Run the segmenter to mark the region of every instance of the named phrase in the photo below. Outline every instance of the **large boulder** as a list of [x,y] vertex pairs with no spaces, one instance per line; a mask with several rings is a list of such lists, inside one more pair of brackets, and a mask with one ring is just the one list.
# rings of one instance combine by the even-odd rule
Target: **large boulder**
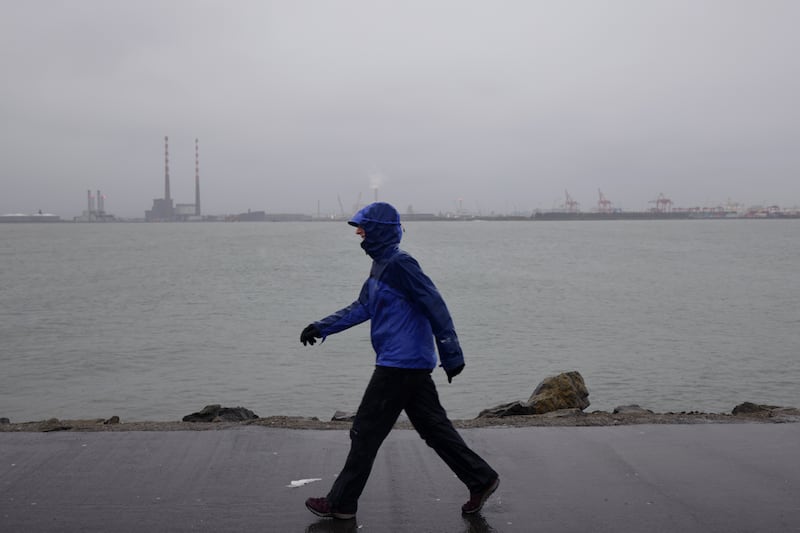
[[581,374],[575,370],[544,379],[535,389],[527,402],[518,401],[499,405],[480,412],[478,417],[499,417],[529,415],[537,415],[565,409],[577,409],[581,411],[590,405],[588,398],[589,393]]
[[498,405],[482,411],[478,414],[478,418],[495,418],[511,416],[521,416],[537,414],[534,407],[526,402],[519,401],[507,403]]
[[337,410],[332,417],[330,421],[348,421],[353,422],[357,413],[352,412],[348,412]]
[[209,422],[232,421],[243,421],[257,419],[260,418],[250,410],[243,407],[227,408],[229,407],[222,407],[218,404],[205,406],[202,410],[183,417],[183,422]]
[[769,415],[770,412],[780,408],[779,406],[773,406],[769,405],[757,404],[750,402],[744,402],[738,405],[733,408],[732,413],[734,415]]
[[628,405],[618,406],[612,410],[612,414],[631,415],[636,415],[634,416],[643,415],[641,416],[653,414],[655,413],[651,410],[643,408],[637,404],[632,404]]
[[800,409],[789,407],[784,407],[760,404],[756,404],[751,402],[745,402],[736,406],[732,411],[733,415],[739,417],[751,417],[759,419],[769,419],[776,422],[796,422],[800,421]]
[[575,370],[547,378],[538,385],[527,402],[535,405],[538,414],[564,409],[586,409],[590,404],[588,397],[589,393],[581,374]]

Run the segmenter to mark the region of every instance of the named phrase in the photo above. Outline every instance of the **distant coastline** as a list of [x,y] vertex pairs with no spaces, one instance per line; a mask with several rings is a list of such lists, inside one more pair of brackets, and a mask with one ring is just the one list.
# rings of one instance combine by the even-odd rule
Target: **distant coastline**
[[[460,214],[432,214],[426,213],[401,215],[402,222],[430,221],[452,222],[465,221],[593,221],[644,220],[755,220],[800,219],[800,210],[776,210],[739,212],[697,211],[639,211],[591,212],[537,211],[530,215],[482,215]],[[348,217],[316,217],[301,214],[269,213],[259,211],[234,215],[216,216],[212,215],[184,220],[162,221],[157,223],[182,222],[339,222],[346,221]],[[73,220],[66,220],[55,214],[12,214],[0,215],[0,223],[20,224],[25,223],[143,223],[148,221],[136,218],[128,219],[115,217],[95,220],[88,220],[77,217]]]

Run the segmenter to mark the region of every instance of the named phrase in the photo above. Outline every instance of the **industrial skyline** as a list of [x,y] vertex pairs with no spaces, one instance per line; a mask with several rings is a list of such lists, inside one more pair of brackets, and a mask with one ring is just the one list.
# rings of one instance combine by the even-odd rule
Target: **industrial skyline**
[[619,210],[647,210],[662,192],[675,206],[710,208],[726,204],[795,206],[800,203],[800,110],[796,102],[800,76],[794,52],[800,45],[800,3],[784,0],[762,4],[721,0],[673,0],[593,2],[487,2],[476,0],[410,1],[394,3],[353,0],[344,8],[338,3],[239,0],[232,5],[200,1],[113,3],[99,0],[75,2],[10,2],[0,19],[0,60],[6,82],[0,90],[0,214],[48,212],[68,217],[82,213],[86,189],[102,189],[107,209],[122,218],[141,218],[163,186],[162,137],[170,135],[170,199],[198,205],[192,186],[194,139],[203,138],[202,214],[244,213],[248,211],[339,214],[339,196],[348,210],[360,195],[365,203],[376,193],[403,212],[515,213],[560,208],[566,189],[583,211],[596,204],[598,188]]
[[[464,207],[462,198],[458,199],[452,208],[424,213],[415,212],[412,204],[408,205],[403,213],[406,219],[423,218],[476,217],[509,217],[558,220],[579,219],[593,220],[613,218],[612,215],[635,215],[628,218],[646,218],[649,214],[664,218],[800,218],[800,206],[788,206],[753,204],[748,205],[730,200],[724,204],[684,207],[674,205],[674,201],[663,193],[648,201],[648,207],[640,210],[625,209],[617,206],[598,187],[596,203],[583,204],[577,200],[565,188],[562,202],[547,209],[518,210],[486,213]],[[322,211],[319,199],[316,212],[289,213],[283,212],[268,213],[262,209],[239,210],[234,213],[216,213],[203,217],[201,210],[199,148],[199,139],[195,137],[194,164],[194,204],[174,203],[171,191],[169,137],[164,135],[164,198],[153,198],[151,209],[144,211],[144,217],[127,217],[131,220],[143,220],[147,222],[181,222],[226,220],[231,221],[293,221],[347,218],[370,201],[379,201],[379,192],[384,177],[377,173],[370,175],[369,186],[372,198],[364,203],[360,191],[354,204],[347,208],[337,193],[338,210]],[[80,215],[71,218],[76,222],[112,222],[125,220],[105,211],[105,196],[98,188],[96,197],[87,189],[87,209]],[[60,216],[40,211],[34,214],[0,214],[2,221],[42,220],[47,221],[61,220]]]

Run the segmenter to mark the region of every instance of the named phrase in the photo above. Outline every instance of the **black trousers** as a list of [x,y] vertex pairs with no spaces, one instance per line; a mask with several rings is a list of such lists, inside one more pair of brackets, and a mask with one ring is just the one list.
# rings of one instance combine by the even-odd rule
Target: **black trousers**
[[333,508],[341,512],[356,512],[358,500],[366,484],[379,448],[403,410],[418,433],[436,452],[471,492],[479,492],[499,475],[478,455],[469,448],[453,426],[440,402],[430,370],[402,369],[376,366],[359,407],[350,432],[351,446],[344,468],[336,479],[327,497]]

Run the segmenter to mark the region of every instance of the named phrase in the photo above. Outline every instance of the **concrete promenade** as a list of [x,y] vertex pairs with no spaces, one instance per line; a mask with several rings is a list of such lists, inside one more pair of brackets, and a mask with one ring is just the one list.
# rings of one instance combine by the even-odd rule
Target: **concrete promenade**
[[395,430],[381,448],[355,520],[339,521],[316,518],[303,507],[306,497],[324,495],[343,463],[349,444],[347,431],[291,430],[250,426],[215,431],[0,433],[0,530],[4,532],[359,532],[682,532],[800,532],[800,423],[778,424],[723,424],[461,429],[462,436],[501,473],[501,486],[478,517],[463,518],[459,508],[468,496],[465,488],[412,430]]

